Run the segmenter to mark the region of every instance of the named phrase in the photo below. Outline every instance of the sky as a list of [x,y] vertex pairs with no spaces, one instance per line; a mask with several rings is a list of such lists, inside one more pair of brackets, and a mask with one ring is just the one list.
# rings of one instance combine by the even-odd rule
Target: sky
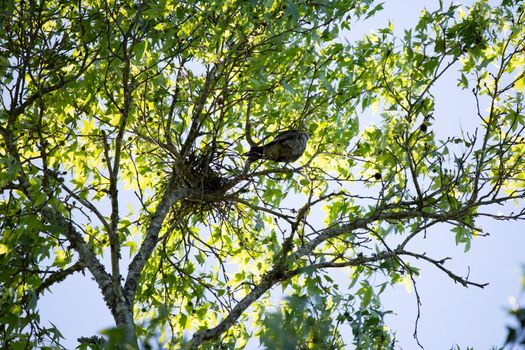
[[[519,222],[509,222],[485,220],[482,225],[489,237],[474,238],[470,251],[466,253],[454,244],[454,234],[445,228],[430,231],[426,239],[419,240],[414,247],[421,251],[428,251],[430,256],[435,258],[452,257],[446,266],[462,276],[468,275],[472,281],[490,283],[483,289],[472,287],[464,288],[434,267],[413,261],[422,271],[416,282],[422,302],[418,333],[421,344],[427,349],[449,349],[454,345],[459,345],[462,350],[469,346],[479,349],[489,349],[493,346],[502,345],[506,335],[505,324],[509,322],[506,311],[510,306],[510,297],[519,295],[522,275],[522,266],[525,262],[523,251],[525,245],[524,224]],[[50,321],[60,329],[66,339],[65,343],[70,349],[77,345],[76,338],[83,336],[92,336],[102,329],[114,324],[96,284],[88,273],[84,276],[78,273],[44,294],[40,303],[41,319]],[[454,89],[456,76],[451,71],[433,90],[436,100],[435,120],[433,127],[437,135],[459,134],[460,130],[473,130],[476,120],[473,97]],[[387,317],[386,321],[395,332],[399,347],[405,349],[418,349],[413,337],[415,320],[417,315],[416,296],[401,285],[386,290],[382,300],[384,308],[397,311],[394,315]],[[383,10],[369,20],[354,27],[349,41],[373,30],[387,25],[390,19],[397,33],[416,24],[418,15],[423,7],[435,10],[438,0],[386,0]],[[511,205],[497,210],[513,210]],[[250,348],[257,349],[256,343]],[[462,4],[472,3],[463,0]],[[123,264],[124,272],[127,264]]]

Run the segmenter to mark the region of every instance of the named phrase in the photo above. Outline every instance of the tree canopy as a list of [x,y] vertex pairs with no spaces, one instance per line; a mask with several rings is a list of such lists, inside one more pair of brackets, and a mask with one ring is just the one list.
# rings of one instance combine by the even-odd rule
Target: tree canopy
[[[288,0],[218,1],[10,0],[0,7],[0,235],[0,337],[5,348],[20,349],[46,345],[60,347],[60,331],[39,319],[39,297],[76,272],[82,271],[96,282],[116,325],[103,339],[87,335],[81,341],[81,348],[153,346],[176,348],[241,348],[254,337],[268,348],[333,349],[349,344],[361,349],[395,347],[395,338],[385,323],[380,294],[389,285],[415,281],[421,264],[430,264],[463,286],[485,286],[449,269],[444,258],[413,244],[435,226],[452,233],[449,238],[468,250],[473,237],[485,235],[476,218],[524,220],[525,162],[524,126],[525,46],[524,4],[519,0],[504,0],[496,6],[480,0],[469,7],[439,3],[436,10],[424,10],[416,26],[397,38],[390,26],[356,40],[348,39],[354,25],[382,10],[373,0],[298,1]],[[460,89],[469,91],[476,107],[466,118],[478,126],[475,131],[437,137],[432,125],[443,116],[435,113],[435,86],[447,74],[454,76]],[[290,129],[308,131],[310,138],[304,155],[294,163],[247,162],[246,151]],[[515,203],[516,210],[504,213],[494,211],[494,204]],[[347,276],[343,285],[332,277],[335,269]],[[370,124],[361,116],[376,112],[379,120]],[[382,284],[368,282],[380,276]]]

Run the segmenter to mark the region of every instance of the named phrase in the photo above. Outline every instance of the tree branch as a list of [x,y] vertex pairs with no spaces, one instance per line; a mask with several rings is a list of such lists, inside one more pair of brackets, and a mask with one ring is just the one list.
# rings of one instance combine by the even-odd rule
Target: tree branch
[[61,282],[67,278],[70,275],[76,272],[82,271],[86,268],[86,264],[81,260],[80,260],[68,268],[53,273],[46,279],[42,283],[35,291],[35,294],[38,295],[55,283]]
[[159,233],[166,217],[171,207],[177,202],[185,198],[190,194],[190,190],[186,189],[174,189],[174,180],[175,174],[173,174],[167,186],[163,196],[155,211],[151,216],[151,220],[148,227],[143,241],[137,253],[128,267],[128,273],[124,288],[124,295],[129,303],[133,305],[134,299],[141,273],[144,267],[156,246],[158,242]]

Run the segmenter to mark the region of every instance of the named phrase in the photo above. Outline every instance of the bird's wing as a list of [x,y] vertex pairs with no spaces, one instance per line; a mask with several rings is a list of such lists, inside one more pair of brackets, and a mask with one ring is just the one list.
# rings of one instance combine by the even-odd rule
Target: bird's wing
[[299,133],[299,131],[295,130],[288,130],[278,134],[270,143],[280,142],[293,138],[297,137],[297,136]]

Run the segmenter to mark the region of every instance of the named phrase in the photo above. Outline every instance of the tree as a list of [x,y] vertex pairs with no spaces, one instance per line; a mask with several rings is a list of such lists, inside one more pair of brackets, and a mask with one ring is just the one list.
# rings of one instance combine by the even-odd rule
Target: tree
[[[268,347],[290,344],[298,348],[338,348],[351,341],[357,348],[391,348],[396,338],[386,329],[379,295],[386,286],[414,279],[422,262],[431,264],[463,286],[485,286],[447,268],[446,259],[417,249],[411,243],[435,226],[452,231],[456,242],[468,249],[472,237],[485,234],[475,221],[482,216],[508,220],[524,219],[524,125],[525,45],[524,6],[520,1],[504,0],[497,7],[480,0],[467,9],[452,5],[423,12],[417,26],[398,40],[389,27],[351,43],[341,38],[359,21],[382,9],[371,0],[299,1],[163,1],[159,2],[32,0],[2,2],[0,21],[2,108],[0,116],[0,228],[1,337],[4,347],[16,349],[60,344],[59,330],[41,325],[37,307],[40,296],[74,273],[81,271],[96,281],[116,324],[105,340],[128,349],[153,342],[175,348],[241,348],[255,335]],[[433,132],[435,84],[448,72],[457,76],[459,87],[471,91],[478,108],[471,113],[480,125],[474,134],[451,135],[440,141]],[[263,162],[250,164],[243,153],[289,129],[307,130],[311,136],[305,154],[294,164]],[[381,122],[360,131],[359,115],[371,109],[381,110]],[[349,285],[339,286],[330,275],[335,268],[346,272]],[[517,211],[496,214],[493,205],[516,201]],[[274,309],[268,296],[279,287],[287,297]],[[81,347],[96,347],[105,341],[86,335]],[[350,326],[353,338],[341,337],[340,328]],[[384,276],[379,287],[368,282],[372,276]],[[280,335],[276,323],[290,331]]]
[[[506,326],[507,330],[507,336],[503,349],[519,349],[525,347],[525,307],[518,302],[523,298],[514,298],[512,307],[508,311],[509,315],[513,321],[511,324]],[[522,279],[522,286],[521,295],[525,287],[525,273]]]

